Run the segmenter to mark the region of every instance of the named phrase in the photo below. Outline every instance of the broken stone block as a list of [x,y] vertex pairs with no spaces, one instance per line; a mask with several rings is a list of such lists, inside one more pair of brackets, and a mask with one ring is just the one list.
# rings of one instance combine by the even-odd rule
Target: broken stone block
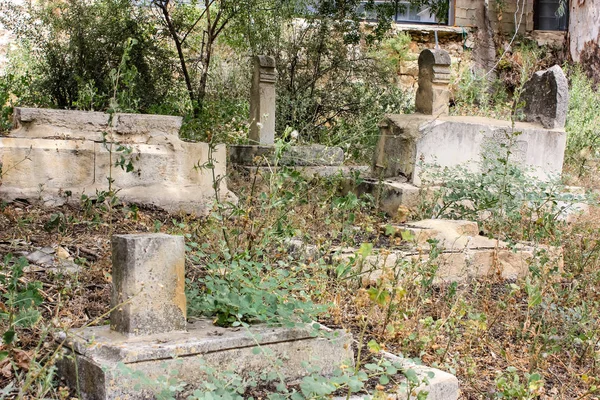
[[415,104],[417,113],[437,116],[444,115],[448,115],[449,107],[449,94],[450,70],[451,60],[450,56],[445,50],[439,49],[425,49],[420,54],[418,61],[419,68],[418,87]]
[[270,145],[274,144],[275,129],[275,102],[276,98],[275,87],[277,76],[275,61],[273,57],[262,55],[254,56],[253,62],[254,66],[253,75],[251,86],[250,107],[250,130],[249,137],[251,142],[262,145]]
[[112,239],[112,278],[113,284],[111,300],[111,329],[124,334],[137,336],[186,330],[186,299],[184,291],[185,283],[184,276],[185,252],[184,237],[161,234],[131,234],[129,235],[114,235]]
[[[413,400],[423,398],[429,400],[455,400],[459,398],[459,383],[457,378],[453,375],[447,372],[421,364],[418,364],[413,360],[384,351],[381,351],[382,356],[404,371],[410,370],[414,371],[419,384],[415,385],[408,382],[405,376],[394,376],[393,379],[396,384],[381,391],[375,398],[389,400],[401,400],[408,399]],[[364,396],[357,395],[353,395],[348,398],[345,396],[339,396],[333,397],[333,400],[364,400]]]
[[522,110],[524,112],[526,121],[541,123],[543,127],[549,129],[564,128],[568,109],[568,82],[561,67],[555,64],[554,66],[546,70],[536,72],[525,84],[520,99],[525,104]]
[[[528,275],[532,260],[543,251],[548,258],[548,266],[559,270],[563,269],[563,255],[562,248],[547,246],[534,247],[524,244],[510,245],[503,241],[480,236],[477,223],[469,221],[447,220],[420,220],[403,225],[381,225],[382,230],[396,236],[406,238],[406,248],[401,250],[375,249],[372,254],[364,258],[361,264],[362,271],[371,271],[363,276],[363,283],[367,285],[376,283],[385,272],[397,268],[401,268],[408,263],[414,263],[418,265],[433,265],[437,268],[433,283],[453,282],[488,276],[493,274],[504,279],[514,279]],[[344,249],[333,256],[335,260],[351,260],[356,254],[357,249]],[[434,244],[429,241],[433,239],[439,252],[436,258],[432,260],[429,255]]]

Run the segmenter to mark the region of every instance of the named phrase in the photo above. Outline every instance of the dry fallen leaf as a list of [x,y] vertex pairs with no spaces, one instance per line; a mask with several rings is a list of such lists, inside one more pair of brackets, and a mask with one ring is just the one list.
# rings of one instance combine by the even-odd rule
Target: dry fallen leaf
[[23,370],[28,371],[31,360],[31,355],[26,351],[18,349],[13,349],[12,351],[13,359],[18,367]]

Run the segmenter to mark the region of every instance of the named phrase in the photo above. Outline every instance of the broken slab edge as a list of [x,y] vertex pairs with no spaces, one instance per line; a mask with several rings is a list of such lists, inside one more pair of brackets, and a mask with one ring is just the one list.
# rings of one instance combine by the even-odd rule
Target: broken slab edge
[[[428,391],[427,400],[456,400],[459,396],[459,383],[456,376],[441,370],[423,365],[419,365],[409,359],[398,356],[388,352],[383,351],[382,354],[386,359],[399,364],[405,369],[411,369],[415,371],[419,380],[424,382],[418,387],[412,390],[416,393]],[[398,398],[405,398],[408,394],[405,389],[398,389],[397,394]],[[411,394],[410,399],[417,398]],[[433,377],[429,376],[433,373]]]

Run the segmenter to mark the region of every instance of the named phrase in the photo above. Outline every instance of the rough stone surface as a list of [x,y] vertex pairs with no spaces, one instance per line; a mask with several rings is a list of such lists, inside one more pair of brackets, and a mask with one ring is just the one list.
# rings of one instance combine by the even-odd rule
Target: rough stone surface
[[[22,199],[50,206],[63,204],[71,199],[80,199],[82,194],[94,197],[97,191],[108,190],[107,178],[111,176],[114,181],[113,188],[119,189],[118,196],[121,201],[153,205],[172,212],[183,212],[204,215],[210,210],[215,199],[212,171],[200,167],[209,161],[209,146],[205,143],[190,143],[181,141],[176,134],[182,121],[180,117],[129,114],[117,114],[113,117],[114,127],[108,127],[108,114],[92,112],[22,108],[15,108],[15,129],[9,132],[8,137],[0,137],[0,161],[3,170],[0,198],[6,201]],[[226,146],[217,146],[212,152],[215,175],[219,177],[226,174]],[[235,197],[227,188],[225,179],[221,179],[218,189],[221,200],[236,201]],[[134,171],[127,172],[114,164],[122,157],[133,162]],[[132,151],[128,154],[118,150],[120,144]]]
[[229,162],[233,164],[247,166],[272,166],[276,164],[283,166],[340,166],[344,161],[344,151],[339,147],[329,147],[322,145],[315,144],[313,145],[291,146],[288,151],[284,152],[279,160],[275,160],[275,148],[271,146],[240,145],[228,146],[229,156]]
[[405,180],[397,180],[387,179],[382,181],[366,178],[353,190],[359,197],[364,194],[369,194],[373,196],[378,207],[390,216],[396,215],[400,206],[404,206],[410,208],[416,207],[420,201],[422,189],[413,185]]
[[85,140],[102,140],[102,133],[108,129],[109,125],[109,114],[100,112],[29,108],[15,107],[13,117],[13,126],[14,130],[10,133],[10,137],[47,138],[67,138]]
[[114,118],[116,119],[115,125],[115,129],[118,134],[127,135],[139,135],[144,137],[148,136],[163,135],[173,136],[177,137],[182,124],[182,117],[176,116],[151,115],[131,114],[116,114]]
[[[383,179],[403,176],[416,186],[420,186],[423,167],[429,164],[435,164],[441,167],[453,167],[463,164],[472,171],[478,171],[482,157],[491,145],[505,143],[507,135],[511,133],[511,122],[479,117],[466,117],[450,116],[435,118],[418,115],[388,115],[380,125],[381,133],[375,153],[373,173],[376,178]],[[532,123],[518,122],[514,128],[516,132],[521,132],[515,142],[511,160],[531,169],[534,176],[542,180],[561,175],[566,141],[566,132],[561,129],[546,129]]]
[[433,116],[447,115],[449,110],[449,90],[448,86],[450,79],[450,67],[451,61],[450,56],[445,50],[437,49],[426,49],[421,52],[418,59],[419,71],[418,87],[415,104],[417,112]]
[[110,318],[112,330],[125,334],[137,336],[186,330],[186,299],[184,290],[185,282],[184,266],[185,262],[185,246],[183,237],[160,234],[131,234],[129,235],[113,235],[112,240],[112,272],[111,311]]
[[[391,227],[394,235],[409,234],[412,238],[410,247],[404,250],[382,251],[375,250],[372,255],[365,258],[361,265],[363,271],[372,271],[362,277],[365,284],[375,283],[387,270],[401,267],[405,263],[422,264],[424,268],[430,264],[435,266],[436,274],[433,283],[454,282],[492,275],[507,279],[514,279],[528,275],[531,261],[537,254],[544,252],[549,258],[547,267],[563,268],[563,249],[544,246],[534,247],[518,243],[514,248],[505,242],[481,236],[476,223],[468,221],[440,220],[425,220],[403,225],[387,225],[380,228],[387,233]],[[334,257],[341,260],[352,260],[357,249],[341,249]],[[436,239],[436,247],[442,252],[434,259],[428,258],[431,248],[430,239]]]
[[546,70],[536,72],[529,81],[525,83],[520,100],[525,103],[523,110],[525,117],[528,122],[537,122],[541,123],[543,127],[549,129],[564,128],[568,109],[568,82],[566,77],[560,66],[556,65]]
[[250,107],[250,130],[249,137],[252,142],[262,145],[272,145],[274,142],[275,130],[275,105],[276,100],[275,85],[277,77],[277,72],[275,66],[275,59],[269,56],[259,55],[254,57],[253,62],[254,66],[253,75],[251,86]]
[[[418,379],[422,383],[417,387],[412,389],[410,399],[416,399],[415,394],[427,392],[426,400],[456,400],[459,396],[459,383],[457,378],[453,375],[443,371],[423,365],[417,364],[413,360],[398,356],[388,352],[384,352],[384,357],[395,363],[400,364],[403,369],[411,369],[415,371]],[[408,395],[407,389],[401,387],[396,393],[398,399],[406,399]]]
[[58,364],[61,375],[66,377],[71,386],[75,387],[75,377],[79,376],[79,383],[84,400],[127,399],[142,399],[152,395],[146,390],[134,388],[136,381],[124,369],[144,374],[146,378],[153,379],[170,374],[196,388],[206,376],[201,364],[221,371],[232,371],[247,377],[250,372],[261,373],[273,371],[277,369],[267,356],[253,353],[258,346],[265,351],[273,352],[272,358],[283,360],[283,365],[276,370],[289,381],[295,381],[308,374],[302,363],[308,363],[326,375],[342,364],[353,365],[353,355],[351,347],[351,336],[341,331],[329,332],[334,338],[314,337],[309,327],[289,328],[276,328],[256,325],[248,330],[216,327],[208,320],[201,320],[188,325],[188,331],[132,338],[110,330],[105,326],[88,328],[70,332],[68,338],[64,334],[58,338],[59,343],[65,341],[66,355]]

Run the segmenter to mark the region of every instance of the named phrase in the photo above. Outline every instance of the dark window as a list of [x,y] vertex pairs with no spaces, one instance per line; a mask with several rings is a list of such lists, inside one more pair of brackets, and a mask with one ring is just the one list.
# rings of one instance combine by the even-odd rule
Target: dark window
[[[534,17],[534,29],[539,30],[566,31],[568,27],[568,13],[567,0],[537,0],[535,4]],[[561,2],[563,2],[563,6],[561,11]]]

